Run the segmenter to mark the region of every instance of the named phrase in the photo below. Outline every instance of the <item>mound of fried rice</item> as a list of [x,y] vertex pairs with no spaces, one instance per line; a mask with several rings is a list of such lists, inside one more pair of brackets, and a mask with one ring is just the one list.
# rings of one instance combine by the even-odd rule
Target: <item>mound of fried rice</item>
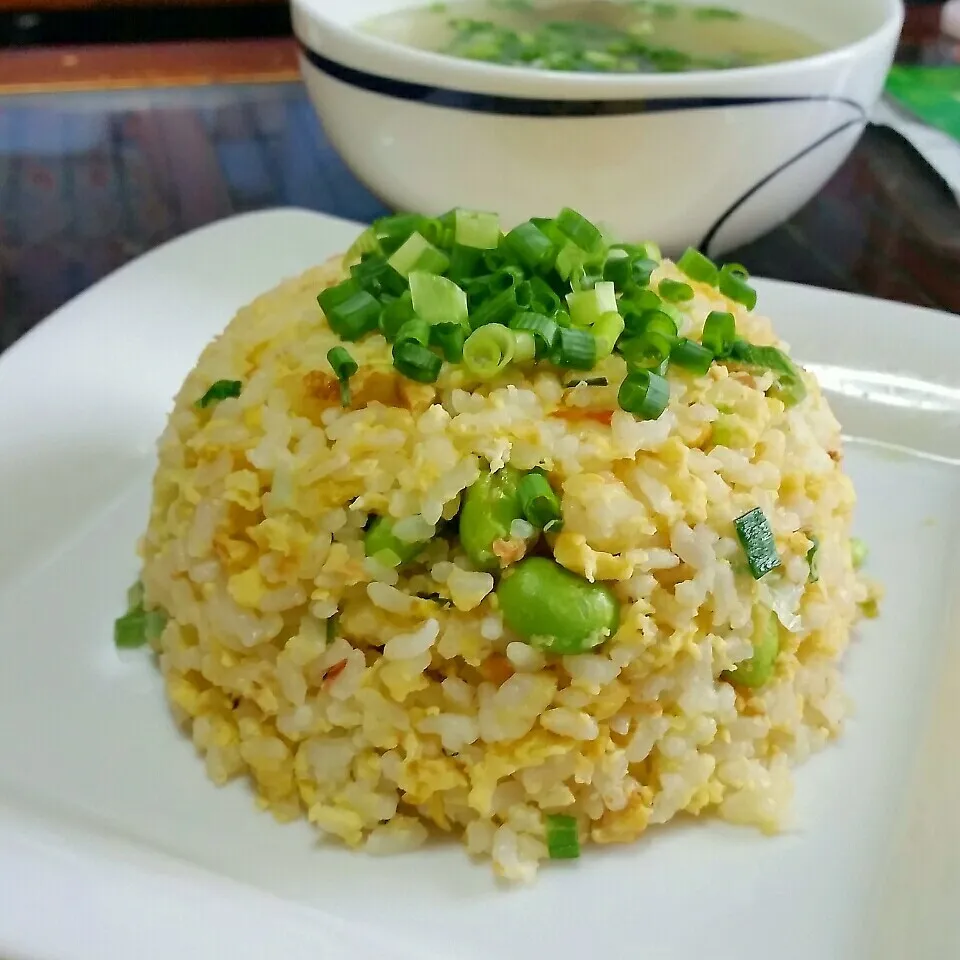
[[[773,833],[785,822],[792,794],[792,767],[839,733],[847,707],[838,664],[868,591],[851,565],[850,528],[855,493],[843,472],[839,426],[809,373],[806,399],[790,409],[766,393],[771,379],[715,364],[705,377],[671,373],[671,403],[659,420],[640,421],[616,405],[625,362],[613,355],[589,376],[607,378],[608,386],[569,386],[569,372],[511,367],[500,379],[482,384],[448,363],[436,385],[416,384],[393,371],[389,345],[377,334],[349,347],[359,365],[350,408],[343,409],[325,354],[338,343],[317,305],[316,293],[344,276],[338,260],[291,279],[243,308],[188,375],[161,439],[150,520],[142,545],[145,598],[170,616],[156,647],[170,702],[217,784],[247,776],[262,806],[284,822],[304,815],[324,834],[376,855],[414,849],[432,833],[451,833],[508,879],[531,879],[546,856],[544,814],[574,815],[584,844],[628,843],[680,814],[711,815]],[[588,579],[606,582],[622,603],[617,635],[589,653],[552,659],[510,633],[498,612],[492,575],[472,569],[449,526],[464,492],[480,474],[509,464],[524,470],[543,465],[562,500],[564,527],[551,544],[557,562]],[[373,513],[403,521],[412,539],[433,536],[427,551],[399,573],[364,557],[363,530]],[[781,647],[772,680],[758,689],[739,688],[726,673],[751,657],[755,607],[773,610],[780,622]],[[759,505],[773,530],[783,566],[758,582],[747,573],[733,520]],[[769,322],[699,283],[682,333],[696,338],[710,309],[734,312],[739,332],[755,344],[777,344]],[[203,411],[194,403],[218,379],[241,380],[243,392]],[[653,278],[687,279],[665,260]],[[808,560],[815,530],[819,578],[812,580]]]

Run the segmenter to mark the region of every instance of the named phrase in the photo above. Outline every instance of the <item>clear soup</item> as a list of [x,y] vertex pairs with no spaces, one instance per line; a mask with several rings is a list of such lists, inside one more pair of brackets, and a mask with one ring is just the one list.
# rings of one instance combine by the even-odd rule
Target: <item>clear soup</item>
[[398,43],[456,57],[511,66],[574,72],[673,72],[735,68],[793,60],[820,52],[823,48],[807,36],[774,21],[721,7],[607,0],[458,0],[392,12],[372,19],[365,25],[368,32]]

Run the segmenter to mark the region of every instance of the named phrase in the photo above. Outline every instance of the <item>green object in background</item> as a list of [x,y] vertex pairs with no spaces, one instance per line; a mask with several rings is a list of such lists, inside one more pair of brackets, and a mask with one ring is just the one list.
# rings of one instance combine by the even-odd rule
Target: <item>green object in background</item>
[[935,127],[960,140],[960,67],[931,67],[896,65],[892,68],[887,84],[887,92],[904,107],[928,124]]

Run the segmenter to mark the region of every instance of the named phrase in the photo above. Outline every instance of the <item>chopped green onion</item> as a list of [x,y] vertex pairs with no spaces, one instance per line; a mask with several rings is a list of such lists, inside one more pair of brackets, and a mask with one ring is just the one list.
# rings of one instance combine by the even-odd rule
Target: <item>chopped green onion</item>
[[414,341],[424,346],[429,345],[431,330],[430,325],[424,320],[418,317],[415,317],[403,324],[396,334],[395,342],[399,344],[406,341]]
[[590,331],[572,327],[561,327],[558,331],[558,337],[550,357],[554,365],[568,368],[590,370],[595,365],[596,357],[596,340]]
[[424,222],[424,218],[418,214],[397,214],[380,218],[374,222],[372,226],[383,252],[388,256],[394,252],[415,232],[419,229]]
[[642,334],[649,334],[655,333],[672,341],[676,339],[678,334],[678,324],[671,315],[662,309],[649,311],[642,316]]
[[144,597],[144,588],[142,582],[138,580],[127,590],[127,598],[128,610],[142,605]]
[[524,331],[533,335],[537,343],[536,355],[541,356],[549,352],[555,344],[558,334],[558,323],[553,319],[538,313],[528,312],[514,314],[509,323],[510,328],[517,332]]
[[500,292],[486,300],[469,314],[469,324],[474,331],[485,325],[494,324],[507,324],[509,320],[517,310],[517,303],[516,290],[512,287]]
[[434,325],[431,329],[431,342],[440,348],[446,360],[451,363],[461,363],[463,358],[463,348],[466,336],[466,332],[461,324],[452,324],[444,323]]
[[350,391],[349,380],[359,369],[357,363],[345,348],[338,346],[331,349],[327,354],[327,358],[339,382],[341,403],[344,408],[350,405]]
[[652,260],[659,262],[662,258],[662,253],[660,247],[655,243],[651,241],[646,241],[638,244],[620,243],[616,243],[611,246],[612,251],[620,250],[625,252],[631,256],[637,256]]
[[442,367],[442,359],[425,346],[413,339],[396,341],[393,348],[393,360],[395,368],[404,376],[417,382],[426,383],[436,382]]
[[525,331],[514,331],[513,333],[515,344],[513,361],[517,363],[526,363],[536,358],[536,341],[532,333]]
[[158,639],[162,633],[169,618],[163,610],[155,608],[144,611],[144,630],[147,642]]
[[729,298],[743,305],[749,310],[753,310],[757,302],[757,294],[755,289],[746,282],[742,266],[727,264],[720,269],[719,280],[719,291]]
[[145,615],[141,608],[129,612],[115,621],[114,628],[114,637],[115,647],[122,649],[133,649],[143,646],[147,641]]
[[701,376],[705,375],[709,370],[714,358],[712,351],[698,343],[686,338],[682,338],[675,343],[670,354],[670,362]]
[[544,473],[538,468],[523,476],[518,487],[518,495],[524,516],[535,528],[550,532],[558,532],[562,526],[562,514],[560,501]]
[[855,570],[862,568],[866,561],[868,556],[868,549],[865,543],[862,539],[854,537],[850,541],[851,562]]
[[413,308],[417,315],[431,325],[441,323],[466,324],[468,316],[467,295],[454,281],[434,274],[414,270],[408,276]]
[[708,316],[704,324],[701,340],[703,346],[711,350],[717,358],[723,358],[728,355],[731,347],[736,339],[736,331],[735,318],[731,312],[712,311]]
[[535,270],[548,268],[553,264],[556,254],[555,246],[548,237],[532,221],[527,221],[512,229],[504,238],[504,244],[520,261],[526,268]]
[[634,370],[627,375],[620,387],[618,394],[618,402],[621,408],[641,419],[654,420],[660,417],[669,403],[669,382],[658,374],[645,370]]
[[381,306],[372,294],[362,289],[355,279],[350,279],[324,290],[317,297],[317,301],[324,313],[330,327],[343,341],[356,341],[377,327],[381,310]]
[[659,282],[658,291],[659,295],[666,301],[670,303],[684,302],[693,299],[694,295],[693,288],[687,283],[670,279],[664,279]]
[[620,336],[624,331],[624,320],[617,312],[609,312],[602,315],[593,326],[592,330],[596,343],[596,359],[600,360],[610,356]]
[[635,337],[622,340],[617,344],[617,349],[627,362],[628,366],[631,370],[650,370],[657,371],[670,357],[672,343],[669,339],[656,332],[648,332]]
[[598,254],[604,246],[604,240],[602,232],[591,222],[576,211],[570,208],[564,208],[555,219],[555,225],[564,234],[579,248],[589,254]]
[[464,247],[485,250],[497,249],[500,238],[500,222],[497,214],[480,212],[458,209],[455,213],[455,227],[454,238],[456,243]]
[[201,397],[197,400],[195,405],[202,409],[228,398],[234,398],[240,395],[242,388],[242,382],[238,380],[224,380],[215,381]]
[[719,279],[719,270],[714,262],[694,248],[690,247],[684,253],[677,262],[678,268],[692,280],[715,286]]
[[474,331],[466,340],[463,350],[463,361],[468,370],[480,379],[491,379],[504,370],[514,357],[516,348],[516,341],[514,333],[506,327],[499,324],[487,324]]
[[575,291],[567,294],[566,300],[571,319],[574,325],[581,327],[590,327],[600,319],[604,314],[612,312],[619,313],[615,286],[612,282],[604,281],[597,283],[591,290]]
[[565,243],[557,255],[555,265],[558,274],[565,280],[569,280],[579,271],[583,271],[585,265],[589,258],[587,253],[573,242],[569,241]]
[[409,290],[400,297],[384,306],[378,321],[378,325],[381,333],[388,342],[393,342],[396,338],[398,332],[407,322],[415,318],[415,314]]
[[361,259],[362,255],[381,252],[381,246],[375,226],[371,225],[359,235],[344,255],[343,264],[345,268]]
[[744,549],[751,574],[755,580],[759,580],[764,576],[781,565],[781,560],[777,550],[774,535],[767,519],[761,508],[757,507],[735,519],[735,526],[738,537]]
[[446,273],[449,278],[459,284],[466,284],[481,270],[483,250],[475,248],[454,244],[449,255],[450,263]]
[[378,255],[368,257],[353,265],[350,270],[352,279],[356,281],[359,286],[376,298],[381,297],[385,294],[399,295],[403,293],[405,286],[404,280],[388,263],[384,257]]
[[571,381],[564,384],[565,388],[573,388],[581,385],[591,387],[605,387],[609,385],[609,380],[605,377],[597,377],[593,378],[583,378]]
[[819,567],[818,556],[820,545],[819,538],[812,534],[808,537],[812,544],[806,555],[809,570],[809,574],[808,578],[809,582],[817,582],[819,579]]
[[656,261],[640,256],[636,257],[624,256],[611,256],[604,265],[603,279],[614,283],[618,290],[626,290],[635,286],[643,288],[649,284],[652,273],[658,265]]
[[403,277],[407,277],[411,272],[416,271],[439,274],[444,272],[449,267],[449,259],[442,251],[438,249],[419,233],[415,232],[391,255],[388,261],[395,271]]
[[728,356],[731,361],[762,370],[770,370],[776,374],[776,381],[770,391],[771,395],[780,400],[789,408],[802,401],[806,395],[806,387],[799,370],[784,352],[773,346],[757,346],[743,340],[735,340],[728,350]]
[[545,822],[548,853],[551,859],[577,859],[580,855],[579,827],[576,819],[571,816],[558,814],[546,815]]
[[518,302],[523,306],[550,316],[563,307],[563,302],[560,297],[542,277],[534,276],[523,284],[523,299],[521,299],[521,289],[517,291]]

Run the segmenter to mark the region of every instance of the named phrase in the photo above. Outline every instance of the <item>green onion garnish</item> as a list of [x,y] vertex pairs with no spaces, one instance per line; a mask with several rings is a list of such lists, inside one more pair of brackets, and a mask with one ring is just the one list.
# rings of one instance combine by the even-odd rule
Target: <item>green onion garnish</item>
[[692,247],[687,249],[677,262],[678,268],[692,280],[716,286],[719,279],[719,271],[713,261]]
[[454,234],[455,242],[464,247],[485,250],[497,249],[500,238],[500,222],[497,214],[472,211],[457,209],[455,213],[455,230]]
[[572,292],[566,295],[566,300],[571,319],[576,326],[589,327],[598,321],[602,315],[612,312],[618,313],[618,305],[614,283],[603,281],[596,284],[592,289]]
[[819,569],[818,556],[820,545],[819,538],[811,534],[809,538],[812,544],[806,555],[809,570],[809,574],[808,578],[809,582],[817,582],[819,579]]
[[142,584],[138,582],[128,592],[128,612],[115,621],[114,630],[115,647],[122,649],[130,649],[137,648],[156,639],[161,635],[168,619],[165,613],[159,609],[146,609],[144,605]]
[[330,327],[342,340],[355,341],[377,328],[381,307],[373,295],[361,288],[357,281],[352,278],[323,291],[317,297],[318,304],[322,309]]
[[202,409],[228,398],[235,398],[240,395],[242,388],[242,382],[238,380],[224,380],[215,381],[208,389],[196,402],[195,406]]
[[447,256],[419,233],[415,232],[390,256],[388,263],[400,276],[407,277],[413,271],[439,274],[444,272],[449,266],[449,260]]
[[701,376],[705,375],[709,370],[714,358],[712,351],[698,343],[686,338],[682,338],[674,344],[670,354],[670,362]]
[[670,279],[662,279],[658,286],[658,293],[663,299],[669,303],[673,303],[684,302],[693,299],[694,295],[693,288],[687,283]]
[[640,256],[629,256],[625,255],[619,257],[613,256],[608,259],[604,267],[603,278],[615,284],[618,290],[624,291],[636,287],[642,288],[648,286],[652,274],[658,265],[656,261]]
[[514,357],[516,349],[516,340],[513,332],[500,324],[487,324],[474,331],[466,340],[463,350],[463,361],[468,370],[480,379],[491,379],[507,367]]
[[385,294],[399,295],[404,291],[405,285],[403,278],[390,266],[384,257],[377,255],[367,257],[351,267],[350,272],[352,277],[360,287],[376,298],[381,297]]
[[601,251],[604,245],[603,234],[596,226],[576,211],[570,208],[564,208],[555,219],[555,224],[557,228],[582,250],[589,254],[595,254]]
[[610,356],[620,336],[624,330],[624,321],[618,313],[610,312],[602,315],[592,327],[596,345],[596,361]]
[[357,363],[345,348],[337,346],[331,349],[327,354],[327,359],[339,382],[341,404],[345,409],[350,403],[350,391],[349,380],[359,369]]
[[409,290],[400,297],[388,303],[383,307],[378,321],[378,325],[381,333],[388,342],[393,342],[396,338],[398,332],[405,324],[416,316],[414,310]]
[[671,341],[677,338],[678,330],[678,323],[664,309],[649,311],[642,316],[642,334],[657,334]]
[[431,344],[438,346],[441,350],[446,360],[451,363],[461,363],[463,358],[463,348],[466,336],[466,332],[461,324],[450,324],[445,323],[434,325],[431,329]]
[[401,343],[405,341],[414,341],[424,346],[428,345],[430,341],[431,329],[429,324],[424,320],[416,316],[407,322],[396,332],[395,343]]
[[539,470],[534,470],[523,476],[518,487],[518,494],[522,511],[525,517],[534,527],[550,532],[560,530],[562,526],[562,517],[560,501],[543,472]]
[[736,339],[736,328],[734,315],[728,312],[712,311],[706,319],[701,338],[702,345],[711,350],[717,358],[723,358],[727,356],[731,347]]
[[585,271],[585,265],[589,258],[589,254],[570,240],[564,244],[557,255],[554,268],[563,280],[570,280],[576,275],[583,275]]
[[541,314],[530,312],[516,313],[511,319],[509,325],[514,331],[524,331],[533,335],[537,343],[536,356],[542,356],[548,353],[553,347],[557,339],[559,327],[555,320]]
[[648,332],[637,337],[621,340],[616,347],[631,369],[640,370],[658,370],[661,366],[670,356],[672,344],[668,338],[656,332]]
[[862,539],[854,537],[850,541],[850,545],[851,561],[854,569],[858,570],[864,566],[868,556],[868,549],[865,543]]
[[735,519],[735,526],[738,537],[744,549],[751,574],[757,581],[781,564],[772,530],[762,509],[758,507]]
[[591,332],[573,327],[559,327],[558,336],[550,358],[554,365],[568,368],[588,370],[594,366],[596,359],[596,340]]
[[784,352],[773,346],[757,346],[742,340],[735,340],[728,350],[729,360],[761,370],[771,370],[776,376],[776,382],[770,391],[771,395],[783,402],[786,407],[791,407],[802,401],[806,395],[806,388],[799,370]]
[[609,380],[605,377],[597,377],[593,378],[583,378],[571,381],[564,384],[565,388],[573,388],[581,385],[591,387],[605,387],[609,385]]
[[526,221],[513,229],[504,238],[504,244],[520,261],[526,267],[533,270],[547,268],[553,264],[556,254],[555,246],[548,237],[531,221]]
[[618,394],[618,402],[621,408],[641,419],[654,420],[660,417],[669,403],[669,384],[665,377],[647,370],[634,370],[627,375],[620,387]]
[[420,271],[412,271],[408,277],[413,308],[417,316],[431,325],[441,323],[466,324],[468,316],[467,295],[455,282],[444,277]]
[[439,375],[442,367],[442,359],[421,343],[413,339],[397,340],[392,350],[394,366],[401,374],[409,379],[423,383],[430,383],[435,382]]
[[546,838],[549,857],[553,859],[577,859],[580,855],[579,827],[575,818],[567,815],[554,814],[545,816]]
[[515,288],[510,287],[485,300],[475,309],[470,312],[469,323],[473,331],[487,324],[506,324],[517,310],[518,306]]
[[755,289],[746,282],[747,275],[739,265],[726,264],[720,269],[719,280],[719,291],[729,298],[743,305],[749,310],[753,310],[757,302],[757,294]]

